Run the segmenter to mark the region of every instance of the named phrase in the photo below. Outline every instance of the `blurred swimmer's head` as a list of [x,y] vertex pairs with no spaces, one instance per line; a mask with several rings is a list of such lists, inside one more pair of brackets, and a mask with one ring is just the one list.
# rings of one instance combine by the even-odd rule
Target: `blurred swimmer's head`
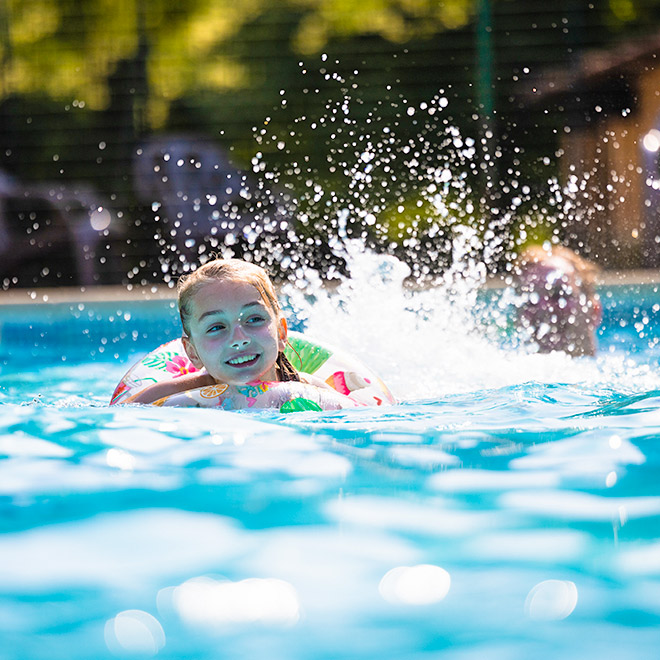
[[527,339],[536,345],[540,352],[562,351],[574,356],[595,355],[597,348],[596,331],[602,319],[602,307],[595,289],[596,277],[599,271],[598,267],[569,249],[561,246],[547,244],[528,247],[520,256],[516,264],[517,286],[521,299],[518,310],[518,323]]

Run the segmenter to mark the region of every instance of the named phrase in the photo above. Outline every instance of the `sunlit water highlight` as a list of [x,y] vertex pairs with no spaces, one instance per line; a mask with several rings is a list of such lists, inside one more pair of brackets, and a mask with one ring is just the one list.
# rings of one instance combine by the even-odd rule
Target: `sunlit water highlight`
[[284,290],[294,324],[359,356],[391,384],[402,403],[391,408],[291,414],[106,406],[113,388],[132,360],[178,332],[175,312],[168,303],[115,303],[2,309],[0,389],[0,658],[41,660],[117,657],[206,658],[429,658],[655,658],[660,637],[660,500],[657,487],[660,465],[659,293],[655,287],[602,290],[605,314],[598,359],[536,354],[515,344],[507,292],[478,293],[474,285],[404,293],[400,284],[407,272],[397,261],[366,255],[354,261],[354,281],[331,293]]

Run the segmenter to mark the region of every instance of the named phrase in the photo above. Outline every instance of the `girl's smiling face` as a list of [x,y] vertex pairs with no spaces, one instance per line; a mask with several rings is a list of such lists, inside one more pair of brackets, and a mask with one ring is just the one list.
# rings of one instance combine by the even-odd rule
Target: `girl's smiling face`
[[183,337],[184,348],[196,368],[205,367],[209,374],[218,382],[234,385],[240,385],[255,381],[277,381],[277,375],[275,365],[279,352],[283,350],[287,339],[286,321],[278,316],[265,303],[256,287],[243,281],[226,279],[205,283],[195,293],[192,300],[188,337]]

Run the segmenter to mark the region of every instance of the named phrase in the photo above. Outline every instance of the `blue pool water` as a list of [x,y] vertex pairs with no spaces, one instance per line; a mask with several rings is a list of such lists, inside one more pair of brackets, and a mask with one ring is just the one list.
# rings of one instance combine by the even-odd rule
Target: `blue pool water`
[[[390,383],[403,402],[392,408],[292,414],[106,406],[112,390],[133,359],[178,334],[176,312],[168,302],[106,303],[0,307],[0,660],[67,660],[120,657],[314,659],[453,659],[657,658],[660,639],[660,297],[656,286],[604,290],[605,315],[598,359],[533,354],[511,343],[505,318],[486,315],[466,332],[461,311],[447,306],[442,316],[410,311],[417,303],[381,294],[356,302],[362,316],[337,323],[325,309],[303,319],[309,328],[357,352]],[[485,305],[503,310],[495,295]],[[381,305],[380,315],[365,308],[372,303]]]

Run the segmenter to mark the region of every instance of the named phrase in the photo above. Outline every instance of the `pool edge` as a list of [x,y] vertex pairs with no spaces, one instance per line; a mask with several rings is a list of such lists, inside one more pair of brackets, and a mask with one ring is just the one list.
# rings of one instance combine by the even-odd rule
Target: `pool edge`
[[[24,289],[16,289],[0,292],[0,305],[18,305],[85,302],[107,302],[133,300],[176,300],[176,288],[155,284],[147,286],[133,286],[129,288],[120,285],[112,286],[103,285],[87,287],[71,287]],[[643,270],[607,271],[601,273],[598,278],[598,284],[605,286],[619,285],[660,284],[660,269]],[[497,275],[488,278],[484,285],[485,289],[498,289],[508,285],[511,276]]]

